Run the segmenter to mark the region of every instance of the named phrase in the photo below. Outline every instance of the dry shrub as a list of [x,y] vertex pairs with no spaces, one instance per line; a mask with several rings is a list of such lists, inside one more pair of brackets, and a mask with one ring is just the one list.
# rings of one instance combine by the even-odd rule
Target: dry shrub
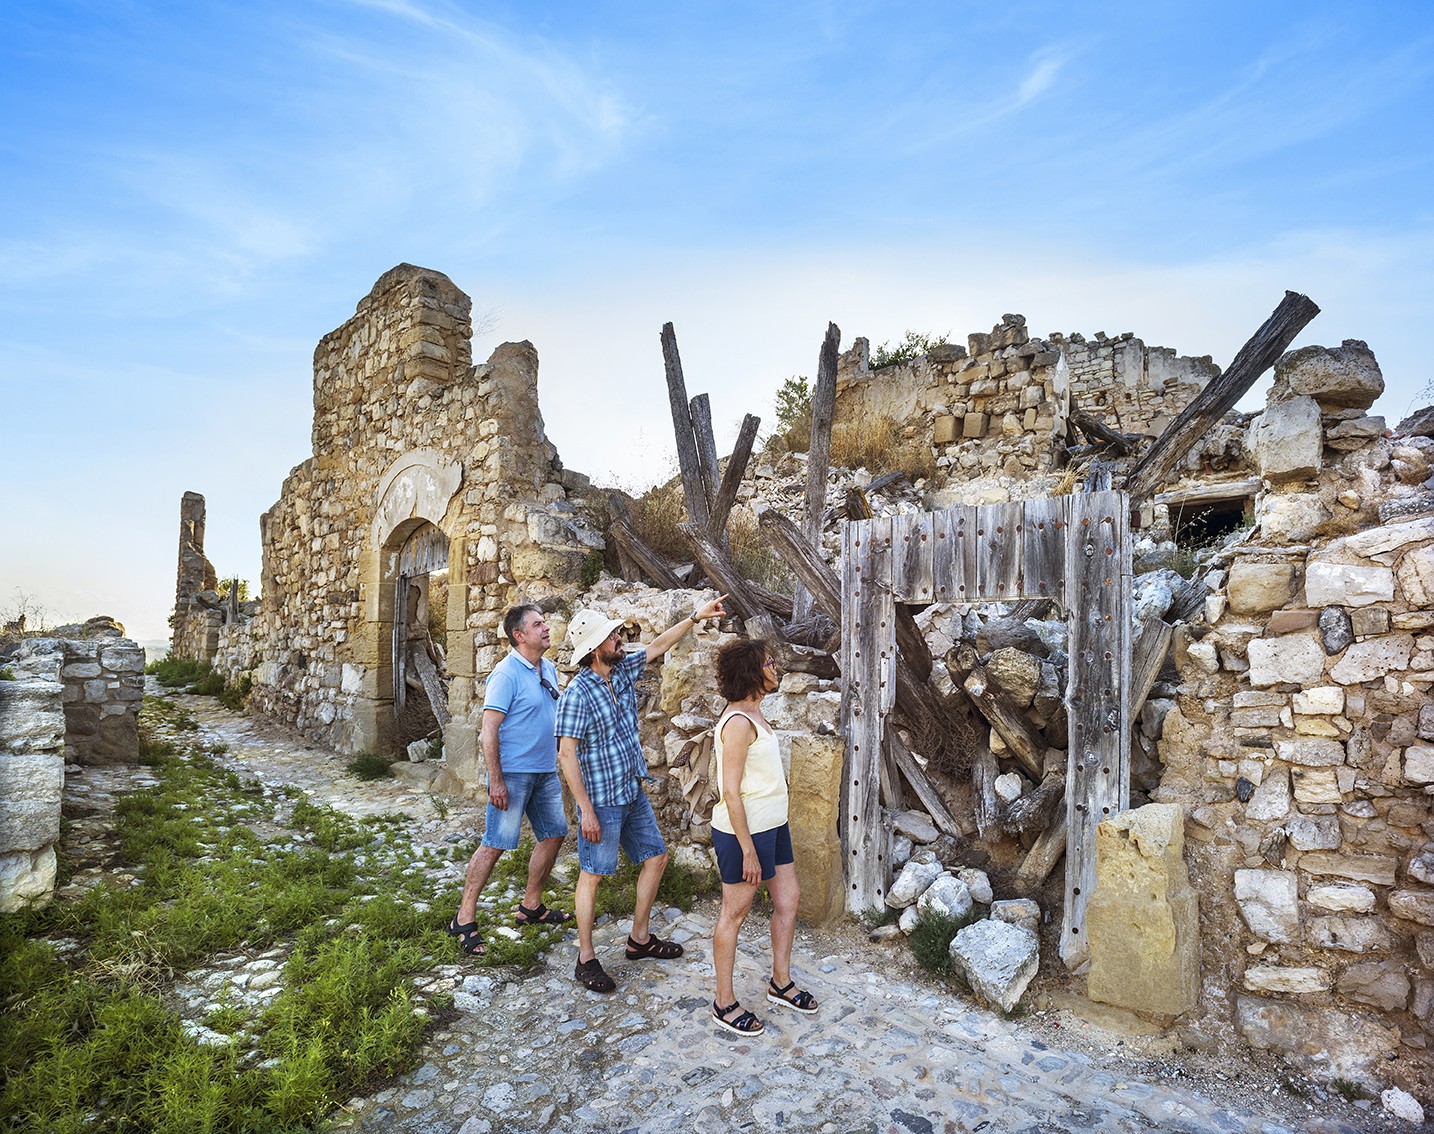
[[919,437],[906,438],[897,424],[886,416],[872,416],[834,426],[831,441],[830,458],[833,465],[849,469],[861,467],[877,475],[899,471],[907,472],[912,479],[929,478],[935,475],[937,468],[931,447]]
[[632,501],[631,510],[632,526],[635,533],[647,546],[675,563],[682,563],[691,561],[691,551],[677,525],[688,520],[680,478],[663,485],[657,486]]
[[736,511],[730,516],[727,529],[731,559],[743,577],[775,591],[787,594],[794,594],[796,581],[786,563],[774,553],[762,535],[755,517],[748,510]]

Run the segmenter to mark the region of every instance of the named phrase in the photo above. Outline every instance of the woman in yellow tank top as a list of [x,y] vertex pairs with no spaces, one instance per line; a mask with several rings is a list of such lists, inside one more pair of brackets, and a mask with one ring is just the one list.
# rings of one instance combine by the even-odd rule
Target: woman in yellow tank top
[[716,660],[719,691],[730,702],[715,727],[715,749],[719,799],[712,816],[713,840],[723,884],[722,906],[714,932],[713,956],[717,982],[712,1016],[719,1027],[738,1034],[756,1035],[765,1029],[753,1012],[743,1011],[732,987],[737,938],[760,884],[766,883],[771,900],[772,977],[767,990],[767,1001],[804,1013],[815,1013],[818,1004],[811,993],[798,989],[790,974],[790,958],[800,892],[795,872],[788,818],[787,785],[775,734],[761,713],[761,699],[777,689],[780,675],[764,641],[743,638],[721,647]]

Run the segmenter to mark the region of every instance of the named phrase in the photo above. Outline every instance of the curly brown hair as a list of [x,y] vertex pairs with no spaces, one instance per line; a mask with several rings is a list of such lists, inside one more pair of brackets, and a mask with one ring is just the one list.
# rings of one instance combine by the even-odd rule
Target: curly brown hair
[[716,661],[716,673],[718,688],[722,696],[729,702],[742,701],[754,696],[760,696],[765,690],[764,664],[771,653],[768,642],[763,639],[743,638],[729,642],[718,649]]

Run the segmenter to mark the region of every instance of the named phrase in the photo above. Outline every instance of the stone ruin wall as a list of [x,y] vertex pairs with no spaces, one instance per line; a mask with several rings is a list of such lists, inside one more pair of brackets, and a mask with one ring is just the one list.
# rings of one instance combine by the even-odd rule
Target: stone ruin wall
[[263,565],[261,606],[256,618],[219,629],[215,664],[224,674],[253,673],[252,706],[341,751],[388,750],[392,714],[394,585],[404,537],[429,521],[448,539],[447,619],[448,725],[444,740],[455,789],[480,782],[481,680],[508,648],[501,634],[501,614],[517,598],[548,603],[576,592],[589,551],[602,542],[586,528],[571,499],[586,488],[586,479],[563,469],[545,435],[537,400],[537,354],[529,343],[503,343],[483,365],[471,366],[471,300],[441,274],[404,264],[383,275],[350,320],[320,341],[314,356],[314,455],[292,470],[274,507],[261,518]]
[[211,662],[218,651],[220,630],[224,620],[221,612],[201,602],[200,595],[215,592],[218,584],[216,572],[204,552],[206,514],[204,496],[187,491],[181,499],[181,508],[175,609],[171,621],[171,652],[178,656]]
[[1099,332],[1091,342],[1078,334],[1031,338],[1022,315],[1007,315],[990,332],[969,334],[967,347],[945,343],[912,360],[872,371],[867,340],[861,338],[839,361],[836,420],[843,423],[884,416],[899,425],[907,437],[927,439],[952,483],[951,497],[943,502],[994,502],[1023,494],[1030,479],[1056,470],[1058,453],[1065,444],[1072,401],[1119,431],[1152,438],[1220,371],[1208,358],[1188,358],[1162,347],[1149,348],[1130,332],[1112,340]]

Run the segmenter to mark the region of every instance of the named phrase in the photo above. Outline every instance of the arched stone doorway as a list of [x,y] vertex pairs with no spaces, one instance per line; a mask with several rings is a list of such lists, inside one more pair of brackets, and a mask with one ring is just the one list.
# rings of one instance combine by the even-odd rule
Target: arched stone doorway
[[394,743],[401,748],[416,740],[435,737],[448,722],[448,670],[446,652],[446,622],[449,542],[440,529],[427,522],[419,520],[400,548],[397,577],[394,582],[394,616],[392,626]]

